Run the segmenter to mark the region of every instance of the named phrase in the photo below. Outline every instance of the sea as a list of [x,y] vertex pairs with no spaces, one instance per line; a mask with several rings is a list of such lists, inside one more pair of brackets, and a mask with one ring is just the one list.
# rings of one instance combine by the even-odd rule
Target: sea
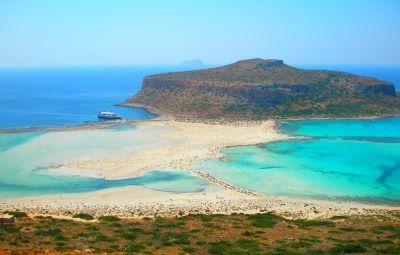
[[142,80],[144,76],[157,73],[173,71],[180,71],[190,69],[183,66],[114,66],[110,67],[59,67],[25,68],[0,68],[0,129],[6,129],[36,127],[43,127],[68,126],[96,122],[98,111],[112,111],[129,120],[142,120],[154,117],[142,109],[116,106],[135,94],[140,90]]
[[[253,146],[242,146],[223,149],[222,159],[199,161],[193,166],[194,170],[208,172],[226,181],[244,188],[267,194],[322,199],[358,200],[366,202],[400,204],[400,118],[384,118],[386,119],[280,121],[279,130],[296,138]],[[33,127],[63,127],[96,122],[98,111],[113,111],[130,120],[140,120],[154,118],[151,114],[141,109],[115,106],[139,91],[143,77],[150,74],[192,69],[184,66],[115,66],[109,67],[0,68],[0,129],[11,129]],[[133,178],[114,180],[84,176],[63,175],[50,170],[50,166],[64,163],[77,157],[91,157],[94,150],[105,153],[126,150],[152,141],[144,141],[134,135],[134,127],[117,126],[110,128],[75,133],[67,137],[60,133],[41,130],[13,133],[0,133],[0,199],[43,195],[86,192],[131,185],[140,186],[156,190],[181,193],[190,192],[201,192],[208,188],[207,182],[183,170],[157,169]],[[338,70],[374,77],[392,82],[399,90],[400,86],[400,67],[346,66],[299,66],[305,68]]]

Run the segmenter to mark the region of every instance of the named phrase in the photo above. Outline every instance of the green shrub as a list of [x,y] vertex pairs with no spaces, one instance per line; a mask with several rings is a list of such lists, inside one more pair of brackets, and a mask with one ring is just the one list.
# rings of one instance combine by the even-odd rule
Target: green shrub
[[120,249],[119,245],[115,244],[111,244],[113,245],[110,245],[108,251],[109,249],[110,254],[111,253],[115,252],[114,253],[117,251],[121,251],[121,247]]
[[383,231],[400,231],[400,227],[392,225],[380,225],[382,226],[377,226],[375,229]]
[[87,230],[92,231],[98,231],[99,229],[97,226],[93,225],[88,225],[86,228]]
[[94,218],[92,215],[83,213],[77,213],[79,214],[75,214],[74,213],[73,218],[78,218],[86,220],[93,220]]
[[252,225],[258,227],[267,227],[269,228],[274,226],[277,224],[279,217],[273,214],[269,213],[264,213],[266,214],[261,214],[249,215],[248,218],[249,219],[252,221]]
[[359,244],[344,244],[346,245],[341,245],[335,246],[329,249],[329,251],[330,253],[335,255],[338,254],[349,254],[360,253],[364,253],[368,250]]
[[196,245],[198,245],[202,246],[208,244],[206,242],[202,240],[198,240],[197,242],[196,240]]
[[20,245],[18,242],[14,241],[12,242],[10,242],[9,245],[13,246],[17,246],[16,247]]
[[350,217],[341,215],[336,215],[334,216],[333,216],[329,219],[334,220],[346,219]]
[[395,233],[388,236],[386,237],[391,238],[395,238],[399,239],[400,237],[400,231],[396,232]]
[[[273,255],[304,255],[304,253],[300,253],[295,251],[290,250],[284,247],[277,247],[272,254]],[[309,255],[308,253],[307,255]]]
[[232,245],[229,242],[225,241],[219,241],[211,243],[209,249],[208,247],[208,252],[212,255],[223,255],[227,254],[229,250]]
[[20,228],[19,228],[14,225],[1,225],[0,223],[0,233],[2,232],[10,234],[15,233],[16,233],[20,232]]
[[102,216],[98,217],[98,220],[105,222],[115,222],[120,221],[120,218],[115,216]]
[[112,239],[111,238],[107,236],[102,234],[98,234],[95,239],[96,241],[101,242],[111,242],[114,240]]
[[313,220],[299,219],[292,222],[300,227],[304,228],[311,227],[320,227],[318,226],[334,227],[335,225],[335,223],[330,221],[321,221]]
[[243,236],[252,237],[250,236],[254,236],[257,234],[255,233],[250,231],[246,231],[242,233]]
[[79,237],[83,238],[91,236],[90,235],[90,234],[82,232],[78,233],[75,235],[75,238],[81,238]]
[[238,246],[240,248],[253,253],[259,250],[259,242],[257,240],[247,239],[239,239],[235,242],[236,246]]
[[186,253],[192,254],[193,253],[197,250],[196,249],[189,246],[186,246],[181,249]]
[[62,232],[61,229],[57,228],[53,228],[55,229],[43,230],[36,230],[34,233],[35,235],[40,236],[48,236],[53,237],[61,235]]
[[135,244],[129,244],[129,245],[126,249],[126,253],[137,253],[142,252],[145,248],[146,247],[142,244],[138,243],[133,243]]
[[342,227],[340,228],[339,229],[339,230],[347,232],[362,231],[364,230],[354,228],[352,227]]
[[135,240],[137,239],[137,235],[134,233],[129,233],[123,232],[125,233],[121,233],[120,236],[125,239],[128,240]]
[[61,234],[57,234],[59,235],[55,235],[54,238],[55,240],[60,241],[65,241],[69,239]]
[[170,234],[174,239],[174,243],[177,244],[190,244],[190,240],[189,239],[190,235],[188,233],[184,232],[180,233],[170,233]]
[[28,217],[28,216],[25,212],[17,211],[7,211],[3,213],[7,214],[12,215],[16,218],[21,218]]
[[314,245],[310,243],[305,241],[300,241],[296,242],[290,243],[290,247],[295,249],[304,248],[309,248],[313,246]]
[[400,255],[400,247],[395,245],[391,245],[393,246],[386,247],[378,250],[379,254],[383,254],[396,255]]
[[146,232],[144,230],[140,228],[132,227],[133,228],[129,228],[128,231],[134,233],[141,233]]

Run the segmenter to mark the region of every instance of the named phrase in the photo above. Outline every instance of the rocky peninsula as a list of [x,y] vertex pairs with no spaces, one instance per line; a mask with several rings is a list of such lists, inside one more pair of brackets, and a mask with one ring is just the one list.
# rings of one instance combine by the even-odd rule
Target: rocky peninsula
[[219,119],[254,119],[300,117],[355,117],[385,115],[395,115],[400,113],[400,100],[396,93],[395,88],[391,83],[373,78],[360,76],[342,72],[319,70],[305,70],[286,65],[282,60],[266,59],[256,59],[242,60],[232,64],[215,68],[191,71],[168,73],[146,76],[143,81],[142,87],[140,92],[125,102],[126,106],[139,106],[154,112],[181,117]]

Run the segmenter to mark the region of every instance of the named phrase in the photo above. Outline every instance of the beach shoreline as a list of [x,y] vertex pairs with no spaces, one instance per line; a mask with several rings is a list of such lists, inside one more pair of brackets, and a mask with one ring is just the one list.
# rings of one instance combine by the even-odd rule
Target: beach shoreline
[[[9,199],[0,199],[0,211],[11,211],[18,210],[27,212],[32,215],[53,215],[59,217],[68,217],[75,213],[88,213],[96,216],[107,215],[114,215],[125,218],[162,217],[172,217],[190,214],[224,214],[241,213],[250,214],[266,212],[272,212],[288,218],[301,218],[316,219],[327,218],[337,215],[360,215],[383,214],[400,211],[400,207],[395,205],[373,204],[353,201],[323,200],[267,195],[249,191],[230,184],[213,176],[204,176],[200,173],[192,172],[190,168],[197,160],[221,157],[220,149],[234,146],[253,145],[285,139],[291,139],[288,135],[280,133],[277,129],[278,122],[272,120],[262,121],[206,121],[193,122],[172,119],[164,117],[160,118],[125,123],[136,127],[142,135],[155,135],[164,141],[139,152],[115,157],[91,159],[67,163],[50,170],[64,174],[82,175],[108,179],[119,179],[135,177],[147,171],[164,168],[171,168],[190,172],[206,180],[210,187],[203,192],[191,193],[176,193],[157,191],[136,186],[130,186],[108,189],[86,193],[50,195]],[[97,125],[61,131],[72,131],[99,128]],[[123,123],[108,123],[106,127]]]
[[217,190],[194,193],[173,193],[157,191],[134,186],[127,187],[113,188],[89,193],[69,194],[0,200],[0,211],[22,211],[32,215],[48,215],[58,217],[71,217],[78,213],[85,213],[95,216],[113,215],[123,218],[134,219],[160,217],[177,217],[192,214],[224,214],[228,215],[237,213],[252,214],[267,212],[271,212],[289,219],[324,219],[340,215],[346,216],[359,215],[385,215],[400,211],[400,206],[382,205],[345,201],[334,201],[278,196],[246,194],[232,190],[217,187]]
[[281,118],[275,120],[277,121],[295,121],[322,120],[376,120],[392,118],[396,118],[400,117],[400,115],[377,115],[375,116],[371,116],[351,117],[312,117],[308,118],[304,117],[296,118]]
[[70,162],[52,168],[51,171],[67,174],[91,176],[99,178],[112,179],[117,179],[132,178],[151,170],[158,169],[165,169],[188,170],[197,160],[221,158],[222,154],[220,152],[222,148],[247,145],[254,145],[289,138],[287,135],[279,133],[276,128],[276,123],[270,120],[266,121],[208,122],[192,122],[176,120],[169,118],[161,118],[163,119],[141,121],[134,124],[138,131],[144,136],[150,134],[161,142],[157,145],[151,146],[123,156],[95,158]]
[[[0,129],[0,134],[32,132],[56,132],[80,130],[85,130],[107,128],[111,128],[120,125],[125,125],[129,124],[133,125],[137,123],[143,122],[165,120],[175,119],[184,122],[230,122],[230,120],[224,119],[202,119],[185,116],[178,116],[174,117],[143,105],[139,104],[118,104],[115,106],[124,107],[129,107],[142,109],[151,114],[155,117],[144,120],[115,120],[103,122],[100,121],[96,122],[90,122],[70,125],[29,127],[24,127]],[[378,115],[374,116],[346,117],[298,117],[278,118],[264,119],[271,121],[275,121],[278,127],[279,121],[291,121],[326,120],[380,120],[378,119],[396,118],[400,117],[400,115]],[[242,120],[242,122],[258,122],[263,121],[263,120]],[[241,122],[240,120],[231,120],[234,122]]]

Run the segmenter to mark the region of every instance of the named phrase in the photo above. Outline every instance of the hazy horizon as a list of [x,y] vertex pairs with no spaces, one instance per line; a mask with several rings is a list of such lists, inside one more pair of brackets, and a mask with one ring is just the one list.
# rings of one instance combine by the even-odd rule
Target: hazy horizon
[[[24,69],[47,68],[103,68],[134,67],[158,67],[177,67],[181,66],[184,67],[185,65],[181,63],[140,63],[106,64],[89,64],[71,64],[49,65],[32,65],[4,66],[0,66],[0,69]],[[400,64],[363,64],[329,63],[289,63],[283,60],[285,64],[298,68],[307,69],[318,69],[329,68],[334,71],[333,67],[379,67],[396,68],[400,68]],[[243,59],[238,59],[231,62],[219,63],[210,63],[202,62],[205,64],[202,66],[188,66],[193,68],[193,69],[212,68],[230,64],[240,60],[248,60],[245,58]]]
[[310,0],[288,1],[261,1],[257,0],[228,2],[220,0],[212,1],[181,1],[177,0],[165,1],[155,0],[143,2],[121,0],[116,2],[99,0],[95,1],[6,0],[0,2],[0,67],[101,66],[152,65],[176,65],[186,60],[200,59],[207,65],[222,65],[242,59],[257,58],[268,58],[281,59],[291,65],[351,65],[400,66],[400,28],[400,2],[392,0],[353,1],[337,0],[318,1]]

